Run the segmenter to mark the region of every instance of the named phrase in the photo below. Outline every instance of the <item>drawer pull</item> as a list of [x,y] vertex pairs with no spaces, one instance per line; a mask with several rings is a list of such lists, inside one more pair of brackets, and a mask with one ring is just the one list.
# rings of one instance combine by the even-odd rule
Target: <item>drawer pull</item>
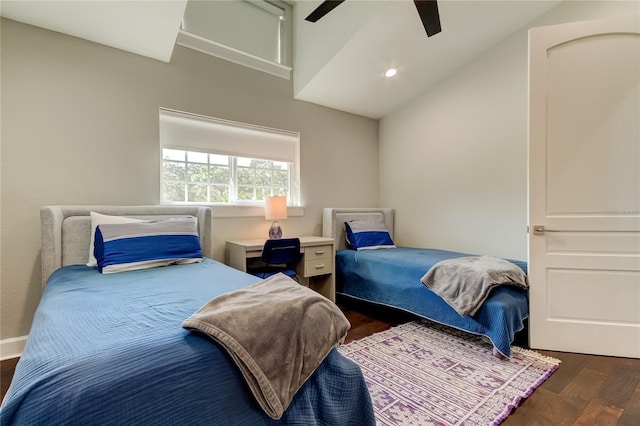
[[319,265],[315,265],[315,269],[324,269],[325,267],[325,265],[323,264],[317,264]]
[[324,254],[324,250],[316,250],[315,253],[316,255],[320,255]]

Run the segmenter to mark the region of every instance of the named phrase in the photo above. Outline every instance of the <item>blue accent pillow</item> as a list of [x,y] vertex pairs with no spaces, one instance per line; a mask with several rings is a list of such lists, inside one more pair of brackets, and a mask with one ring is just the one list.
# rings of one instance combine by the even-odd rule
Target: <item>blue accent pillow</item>
[[391,248],[396,248],[389,232],[382,221],[354,220],[345,222],[347,242],[350,248],[357,250]]
[[165,220],[131,223],[109,224],[101,224],[96,227],[94,253],[97,260],[98,268],[101,273],[111,273],[150,268],[175,264],[202,262],[202,251],[194,217],[180,217]]

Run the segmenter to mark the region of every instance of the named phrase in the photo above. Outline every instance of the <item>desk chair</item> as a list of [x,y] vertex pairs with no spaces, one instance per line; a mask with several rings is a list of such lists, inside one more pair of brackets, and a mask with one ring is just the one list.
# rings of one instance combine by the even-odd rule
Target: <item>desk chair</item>
[[261,278],[266,278],[281,272],[288,276],[297,280],[296,267],[297,263],[301,256],[300,251],[300,242],[299,238],[284,238],[280,239],[267,239],[262,252],[261,259],[265,266],[252,269],[248,272]]

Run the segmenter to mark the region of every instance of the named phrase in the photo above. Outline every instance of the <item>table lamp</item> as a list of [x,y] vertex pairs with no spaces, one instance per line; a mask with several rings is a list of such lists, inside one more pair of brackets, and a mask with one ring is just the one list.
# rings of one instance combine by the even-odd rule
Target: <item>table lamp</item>
[[269,230],[269,239],[278,239],[282,237],[282,229],[277,220],[287,219],[287,213],[286,196],[270,196],[265,198],[265,219],[273,221]]

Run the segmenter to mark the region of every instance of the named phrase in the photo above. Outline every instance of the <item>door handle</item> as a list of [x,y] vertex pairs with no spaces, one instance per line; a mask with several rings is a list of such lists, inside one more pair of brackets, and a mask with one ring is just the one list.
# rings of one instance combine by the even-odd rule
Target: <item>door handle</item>
[[534,225],[533,230],[533,235],[544,235],[545,231],[545,227],[542,225]]
[[561,232],[560,230],[546,229],[544,225],[534,225],[533,230],[533,235],[544,235],[546,231],[547,232]]

